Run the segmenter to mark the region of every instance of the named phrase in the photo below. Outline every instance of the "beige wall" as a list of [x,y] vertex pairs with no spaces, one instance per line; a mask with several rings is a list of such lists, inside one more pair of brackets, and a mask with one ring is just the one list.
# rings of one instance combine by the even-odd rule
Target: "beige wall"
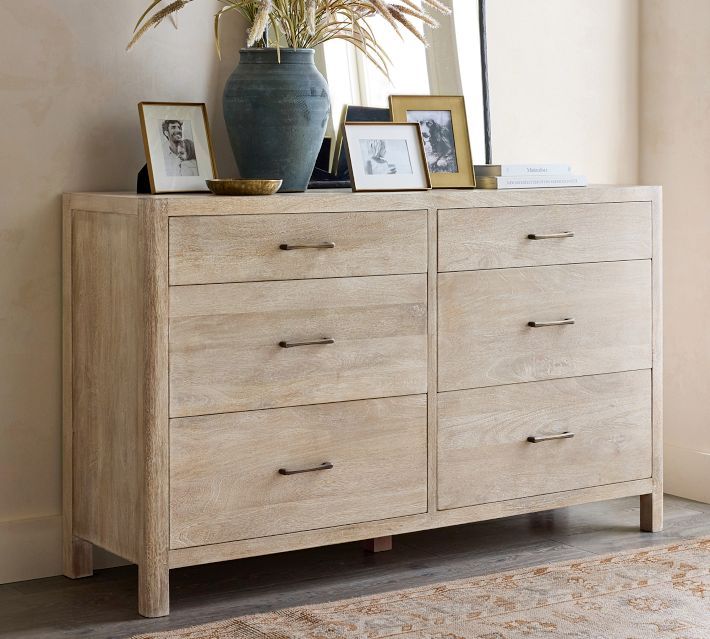
[[492,121],[493,155],[494,162],[565,162],[596,183],[634,183],[638,174],[638,2],[634,0],[488,0],[488,35]]
[[[4,125],[0,161],[0,258],[0,407],[0,582],[60,573],[60,193],[69,190],[131,189],[143,156],[135,103],[142,100],[208,101],[212,107],[212,122],[220,169],[226,175],[234,172],[218,107],[223,84],[236,59],[235,49],[226,48],[224,64],[218,65],[214,56],[210,18],[214,5],[207,0],[192,4],[181,16],[179,33],[166,23],[128,55],[124,51],[132,23],[147,0],[29,0],[0,3],[0,102]],[[635,182],[637,169],[637,0],[495,0],[489,3],[495,158],[507,161],[568,161],[596,182]],[[231,21],[227,24],[234,39],[243,37],[243,26]]]
[[640,175],[644,183],[662,184],[664,189],[664,236],[665,390],[664,395],[665,423],[665,487],[669,493],[710,502],[710,331],[707,326],[710,314],[710,109],[710,4],[707,0],[643,0],[641,16],[641,80],[642,122]]
[[171,25],[163,25],[129,54],[124,51],[132,26],[147,0],[30,0],[0,3],[0,111],[2,118],[0,173],[0,410],[0,582],[59,573],[60,455],[60,194],[67,190],[135,189],[135,175],[144,161],[136,105],[139,100],[212,101],[218,90],[218,70],[211,34],[212,3],[203,1],[187,8],[180,20],[180,31],[176,33]]

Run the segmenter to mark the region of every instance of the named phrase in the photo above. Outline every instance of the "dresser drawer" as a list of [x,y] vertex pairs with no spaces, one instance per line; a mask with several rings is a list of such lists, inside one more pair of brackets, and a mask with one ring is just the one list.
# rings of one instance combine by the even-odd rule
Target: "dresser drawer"
[[[635,261],[503,269],[439,274],[439,356],[438,360],[439,390],[443,391],[564,377],[650,368],[652,363],[651,336],[651,261]],[[530,326],[531,321],[543,326]]]
[[[438,394],[438,509],[446,509],[646,478],[652,476],[651,371],[633,371],[624,373],[546,381]],[[574,437],[530,442],[528,438],[554,436],[565,433]]]
[[[170,477],[170,516],[171,548],[177,548],[300,531],[420,513],[427,511],[427,414],[426,395],[258,411],[171,420]],[[286,473],[320,467],[313,472]]]
[[172,417],[422,393],[427,388],[427,289],[426,274],[370,277],[170,287],[170,408]]
[[172,285],[338,277],[389,274],[422,273],[427,271],[427,211],[382,212],[361,213],[215,216],[174,217],[170,219],[169,236],[169,278]]
[[647,259],[652,256],[652,211],[650,201],[619,203],[458,209],[439,210],[439,272],[618,260]]

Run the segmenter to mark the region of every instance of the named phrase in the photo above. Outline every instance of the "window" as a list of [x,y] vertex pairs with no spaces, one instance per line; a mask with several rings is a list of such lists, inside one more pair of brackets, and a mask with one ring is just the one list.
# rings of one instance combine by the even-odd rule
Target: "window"
[[450,0],[453,12],[450,16],[435,15],[441,26],[436,29],[424,28],[424,34],[431,46],[425,47],[413,35],[403,32],[402,38],[380,18],[373,19],[372,26],[375,35],[391,59],[389,80],[359,52],[343,41],[332,41],[325,44],[318,58],[319,67],[329,82],[332,105],[332,118],[327,135],[334,136],[342,115],[343,106],[348,104],[383,107],[388,105],[388,95],[393,94],[422,94],[461,95],[465,96],[472,152],[475,162],[482,163],[484,159],[483,117],[477,1],[469,0]]

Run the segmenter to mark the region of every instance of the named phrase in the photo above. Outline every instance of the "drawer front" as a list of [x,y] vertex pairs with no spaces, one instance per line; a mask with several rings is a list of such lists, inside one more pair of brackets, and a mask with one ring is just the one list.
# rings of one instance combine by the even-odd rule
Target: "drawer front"
[[[171,420],[170,489],[170,516],[171,548],[178,548],[287,533],[420,513],[427,511],[427,435],[426,396],[411,396]],[[322,467],[325,461],[333,467],[293,474],[280,474],[280,468],[288,472]]]
[[[446,509],[646,478],[651,477],[652,451],[651,408],[651,371],[645,370],[445,393],[438,395],[438,509]],[[574,433],[573,438],[555,439],[531,443],[528,438],[563,434]]]
[[[443,391],[564,377],[651,368],[651,261],[636,261],[492,270],[439,274],[439,390]],[[528,322],[542,323],[562,321],[573,318],[574,324],[531,327]]]
[[[439,271],[453,271],[635,259],[647,259],[652,257],[652,211],[650,202],[629,202],[622,203],[461,209],[443,210],[439,212]],[[530,239],[531,234],[540,239]]]
[[[178,217],[170,219],[169,236],[169,282],[175,285],[231,282],[302,279],[389,274],[422,273],[427,271],[427,211],[412,211],[396,212],[384,211],[375,213],[310,214]],[[293,247],[286,251],[281,246]]]
[[[340,401],[427,392],[427,290],[426,275],[391,276],[170,287],[170,404],[172,417]],[[323,341],[330,338],[334,342],[288,346]]]

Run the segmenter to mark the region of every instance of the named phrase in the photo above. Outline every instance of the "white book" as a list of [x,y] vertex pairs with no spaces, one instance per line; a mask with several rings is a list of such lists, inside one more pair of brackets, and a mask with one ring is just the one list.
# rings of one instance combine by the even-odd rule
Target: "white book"
[[549,188],[560,187],[580,187],[587,186],[587,180],[585,176],[572,174],[560,174],[556,175],[511,176],[476,176],[476,187],[484,189],[499,189]]
[[476,176],[502,176],[543,175],[571,173],[571,166],[566,164],[503,164],[501,165],[477,165],[474,167]]

